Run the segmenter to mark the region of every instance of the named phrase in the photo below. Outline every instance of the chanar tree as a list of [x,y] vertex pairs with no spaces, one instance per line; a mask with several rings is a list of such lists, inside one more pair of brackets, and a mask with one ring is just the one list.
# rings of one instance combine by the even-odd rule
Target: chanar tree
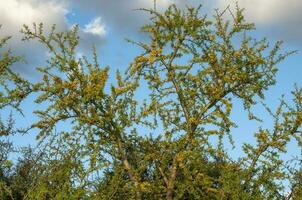
[[[201,7],[188,7],[183,10],[173,5],[163,12],[154,10],[140,9],[150,14],[150,23],[142,27],[142,31],[148,38],[143,42],[129,41],[141,48],[141,54],[136,57],[124,73],[117,71],[115,79],[109,77],[109,67],[102,67],[99,63],[95,49],[91,58],[77,56],[77,47],[80,42],[77,25],[71,31],[57,32],[55,26],[47,35],[43,29],[43,25],[24,26],[22,32],[26,41],[37,40],[47,48],[50,57],[46,66],[37,68],[42,79],[32,82],[23,79],[8,68],[14,60],[6,55],[1,63],[1,85],[7,90],[1,97],[1,107],[11,105],[18,109],[19,103],[30,94],[35,98],[34,102],[40,106],[34,112],[38,119],[22,132],[39,131],[37,139],[43,143],[44,153],[36,156],[34,180],[27,189],[23,199],[214,199],[301,199],[301,157],[285,163],[280,156],[287,153],[287,146],[291,141],[296,140],[300,149],[302,144],[301,126],[302,122],[302,91],[297,85],[292,92],[293,102],[287,102],[282,97],[276,111],[264,104],[265,92],[276,83],[277,65],[293,52],[282,53],[282,43],[278,42],[272,46],[264,39],[260,40],[250,37],[249,32],[255,29],[254,24],[245,21],[243,11],[238,6],[234,9],[216,10],[214,17],[208,17],[200,12]],[[253,112],[253,106],[261,104],[273,120],[271,129],[260,128],[255,134],[256,144],[252,146],[248,141],[242,145],[243,153],[238,160],[233,159],[225,148],[226,142],[236,147],[232,137],[232,132],[237,125],[231,116],[234,103],[242,102],[245,112],[249,119],[261,122],[261,116],[256,116]],[[5,81],[11,81],[13,89],[6,89]],[[216,146],[212,141],[213,136],[219,138]],[[146,99],[138,98],[139,94]]]

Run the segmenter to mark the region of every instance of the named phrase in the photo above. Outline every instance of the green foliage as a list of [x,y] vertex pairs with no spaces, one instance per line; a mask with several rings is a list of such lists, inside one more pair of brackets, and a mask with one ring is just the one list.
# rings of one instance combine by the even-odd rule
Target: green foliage
[[[172,4],[164,13],[143,9],[151,15],[150,23],[141,29],[149,38],[148,42],[131,42],[142,48],[142,53],[135,58],[125,73],[116,72],[116,83],[108,87],[109,67],[100,67],[95,49],[91,58],[76,56],[79,42],[77,25],[71,31],[57,32],[54,25],[49,34],[44,33],[42,24],[23,27],[22,31],[25,41],[37,40],[48,49],[50,57],[45,66],[36,69],[41,75],[41,79],[34,82],[27,81],[10,69],[11,65],[19,59],[8,53],[4,54],[0,60],[1,68],[0,79],[3,90],[0,103],[1,107],[11,106],[20,111],[19,105],[27,95],[34,94],[35,102],[38,106],[34,112],[38,119],[29,126],[25,131],[38,130],[39,151],[29,151],[15,166],[14,173],[8,172],[1,173],[0,191],[3,199],[196,199],[299,199],[301,192],[301,171],[291,163],[284,163],[280,156],[287,152],[287,145],[294,139],[302,146],[301,126],[302,122],[302,90],[297,86],[293,92],[293,103],[287,103],[283,98],[275,113],[267,105],[263,105],[274,121],[271,129],[259,129],[255,134],[257,145],[243,144],[244,153],[239,160],[233,160],[225,149],[225,136],[233,146],[232,130],[236,125],[231,116],[235,100],[241,101],[249,118],[260,121],[252,112],[253,105],[261,104],[265,98],[265,93],[276,81],[277,65],[291,53],[281,53],[281,41],[270,47],[266,39],[258,40],[248,36],[249,31],[254,30],[254,25],[245,21],[242,8],[237,7],[234,12],[228,8],[222,12],[216,11],[215,18],[211,19],[201,15],[200,8],[189,7],[183,11]],[[143,101],[136,99],[136,94],[143,91],[147,98]],[[219,137],[219,143],[217,147],[210,142],[212,136]],[[285,181],[290,181],[290,193],[284,192]],[[1,170],[12,167],[3,164],[8,162],[5,156],[5,162],[1,163]],[[1,125],[3,130],[12,130],[12,126]],[[226,20],[228,12],[232,20]],[[4,38],[0,47],[8,40]]]
[[[17,109],[21,101],[30,93],[29,82],[20,76],[10,68],[15,63],[21,60],[21,57],[13,56],[10,50],[6,51],[3,51],[3,49],[6,44],[10,38],[11,37],[7,37],[0,40],[0,49],[2,54],[0,56],[0,85],[1,89],[0,94],[0,108],[2,109],[7,106],[11,106]],[[11,86],[14,85],[13,87]]]

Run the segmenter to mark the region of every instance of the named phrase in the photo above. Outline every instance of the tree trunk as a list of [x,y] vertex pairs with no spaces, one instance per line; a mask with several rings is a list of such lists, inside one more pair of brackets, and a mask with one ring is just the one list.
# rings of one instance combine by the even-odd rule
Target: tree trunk
[[141,200],[142,198],[142,196],[140,188],[140,184],[138,179],[135,175],[133,171],[132,167],[129,162],[127,156],[126,152],[124,152],[123,144],[119,137],[118,139],[117,137],[118,146],[121,153],[122,158],[122,162],[128,174],[130,179],[133,183],[135,187],[136,193],[136,198],[137,200]]
[[171,171],[171,175],[168,183],[166,196],[167,200],[173,200],[173,192],[175,183],[176,175],[176,161],[174,158],[172,165]]

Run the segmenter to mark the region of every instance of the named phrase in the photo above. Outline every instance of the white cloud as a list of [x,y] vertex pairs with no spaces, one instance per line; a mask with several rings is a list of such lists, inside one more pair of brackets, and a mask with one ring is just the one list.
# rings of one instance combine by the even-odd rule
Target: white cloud
[[294,20],[299,15],[302,8],[302,1],[300,0],[244,0],[218,0],[218,4],[220,7],[224,7],[228,5],[228,4],[235,5],[236,2],[238,2],[240,7],[246,8],[246,13],[248,18],[260,24],[267,24],[287,21]]
[[102,22],[100,17],[98,17],[94,19],[89,23],[87,24],[83,30],[84,33],[88,33],[99,36],[104,36],[106,33],[105,26]]
[[[104,0],[90,0],[89,2],[86,0],[69,0],[73,8],[80,10],[84,13],[89,13],[90,16],[92,12],[93,13],[101,16],[102,20],[106,22],[106,27],[110,27],[110,30],[117,31],[123,34],[122,38],[123,37],[130,37],[137,33],[142,25],[149,23],[150,16],[148,12],[141,11],[137,11],[137,9],[142,8],[152,9],[154,6],[154,0],[110,0],[112,1]],[[170,4],[175,4],[183,8],[187,5],[196,5],[203,4],[206,6],[202,9],[206,11],[208,7],[218,0],[160,0],[156,0],[156,7],[157,11],[163,11],[167,9]]]
[[245,8],[245,13],[247,20],[251,22],[255,22],[257,27],[259,27],[266,32],[266,34],[276,37],[279,41],[280,39],[295,45],[301,45],[302,25],[302,0],[216,0],[217,2],[217,6],[221,8],[225,7],[230,4],[234,6],[236,1],[238,2],[240,7]]
[[[69,0],[0,0],[0,23],[2,27],[0,30],[0,38],[7,36],[13,36],[7,47],[11,49],[15,54],[24,56],[28,64],[25,65],[20,63],[16,66],[19,72],[26,73],[30,76],[33,74],[32,69],[39,65],[43,65],[49,55],[39,42],[21,42],[22,34],[19,33],[24,23],[25,24],[31,27],[32,23],[43,23],[45,32],[48,32],[53,24],[55,24],[58,32],[68,29],[73,26],[68,21],[66,15],[69,14],[70,8],[72,2]],[[80,42],[79,50],[83,51],[90,50],[92,45],[99,45],[103,44],[103,38],[97,36],[102,35],[106,32],[100,20],[98,17],[86,26],[84,30],[82,29],[78,32],[82,41]]]
[[20,30],[24,24],[31,26],[33,22],[40,23],[44,23],[45,27],[45,31],[49,30],[52,25],[56,24],[57,29],[62,30],[66,29],[68,26],[67,20],[65,16],[67,12],[68,5],[65,1],[51,0],[47,1],[43,0],[0,0],[0,24],[2,24],[2,27],[0,31],[0,38],[9,35],[13,37],[9,42],[8,46],[15,54],[20,55],[24,55],[26,60],[31,65],[18,65],[18,70],[23,73],[25,72],[31,75],[31,69],[33,68],[45,60],[45,50],[41,50],[41,46],[34,42],[27,43],[21,41],[22,35],[20,34]]
[[35,22],[41,23],[39,22],[47,23],[48,25],[57,24],[60,29],[66,27],[66,20],[65,15],[67,12],[67,4],[63,3],[65,1],[58,1],[52,0],[48,1],[38,0],[10,0],[8,1],[0,1],[0,22],[8,33],[14,34],[14,33],[18,32],[23,24],[31,24]]
[[[117,31],[125,34],[125,32],[131,31],[131,35],[133,32],[137,32],[140,26],[145,23],[149,16],[146,12],[138,11],[134,9],[145,8],[153,8],[153,0],[114,0],[110,1],[106,0],[90,0],[89,3],[85,0],[68,0],[72,3],[72,7],[75,7],[85,13],[100,15],[102,20],[106,22],[106,27],[113,28]],[[157,10],[163,10],[171,4],[175,2],[175,0],[157,0]]]

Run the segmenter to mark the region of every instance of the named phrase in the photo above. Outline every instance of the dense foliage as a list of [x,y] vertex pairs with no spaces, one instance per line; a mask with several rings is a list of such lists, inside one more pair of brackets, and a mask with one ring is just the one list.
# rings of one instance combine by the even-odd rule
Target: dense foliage
[[[10,68],[12,64],[22,59],[7,52],[2,55],[0,61],[0,103],[1,109],[11,107],[22,115],[20,107],[25,98],[34,99],[33,104],[40,105],[33,111],[38,119],[21,130],[14,127],[13,114],[7,122],[1,121],[1,136],[37,131],[38,146],[34,148],[23,148],[20,159],[14,165],[9,159],[9,154],[16,151],[10,142],[2,140],[0,150],[0,199],[191,199],[299,199],[302,195],[302,184],[301,157],[285,163],[280,156],[287,153],[287,146],[293,139],[302,147],[302,90],[297,85],[292,93],[293,102],[287,102],[282,98],[275,112],[264,104],[265,93],[276,81],[277,65],[291,53],[282,53],[280,41],[271,47],[265,39],[258,40],[248,36],[249,31],[254,30],[254,25],[245,21],[242,9],[216,11],[213,19],[200,14],[200,8],[189,7],[184,11],[172,5],[163,13],[152,10],[141,9],[151,14],[150,23],[141,29],[148,38],[145,42],[129,41],[142,49],[141,54],[136,57],[124,73],[117,71],[115,81],[109,77],[109,68],[100,66],[95,50],[91,59],[84,56],[77,57],[77,48],[79,41],[77,25],[71,31],[57,32],[54,26],[48,35],[44,32],[42,23],[32,27],[24,26],[22,31],[25,41],[37,40],[48,49],[50,57],[45,66],[36,68],[40,79],[35,81],[27,80]],[[253,115],[253,106],[261,104],[273,120],[271,129],[260,128],[255,134],[256,144],[252,146],[248,140],[242,145],[243,153],[237,161],[231,157],[225,147],[226,144],[235,145],[232,138],[232,132],[236,126],[236,122],[232,120],[233,103],[241,103],[250,120],[261,120],[261,116]],[[0,48],[7,42],[7,38],[0,41]],[[218,144],[214,144],[212,138],[218,138]]]

